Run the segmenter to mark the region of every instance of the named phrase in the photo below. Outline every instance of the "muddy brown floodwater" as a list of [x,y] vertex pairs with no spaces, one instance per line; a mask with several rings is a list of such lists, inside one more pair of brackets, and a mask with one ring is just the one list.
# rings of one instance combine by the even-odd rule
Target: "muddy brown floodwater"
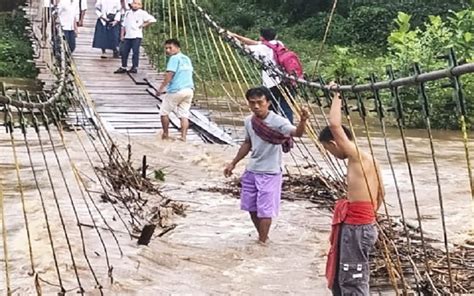
[[[274,223],[271,234],[272,244],[266,249],[255,244],[256,234],[246,214],[240,211],[238,200],[215,193],[196,191],[197,188],[218,186],[223,184],[222,170],[225,162],[232,158],[237,148],[209,145],[199,146],[154,141],[144,145],[147,139],[142,139],[138,149],[144,152],[158,146],[160,150],[154,162],[157,166],[168,166],[169,175],[163,189],[167,194],[189,205],[187,218],[179,218],[177,229],[164,239],[154,241],[149,248],[144,248],[137,259],[168,265],[169,269],[161,275],[162,284],[159,289],[167,293],[204,295],[213,294],[252,295],[260,294],[265,295],[326,295],[324,271],[330,216],[327,211],[316,209],[313,204],[303,201],[293,202],[283,201],[281,215]],[[470,190],[463,144],[459,133],[443,131],[434,133],[434,142],[439,169],[449,242],[463,242],[471,226],[472,215]],[[441,239],[442,232],[436,180],[425,130],[412,130],[407,132],[406,137],[424,229],[428,236]],[[416,216],[410,182],[401,141],[396,129],[388,129],[388,142],[406,216],[416,226]],[[393,216],[399,215],[398,200],[392,174],[386,158],[383,140],[379,134],[373,131],[373,144],[383,172],[387,194],[388,211]],[[296,172],[291,157],[285,156],[290,171]],[[363,136],[358,139],[363,149],[368,149]],[[236,171],[237,176],[243,171],[245,160]],[[392,295],[390,291],[381,291],[382,295]],[[365,135],[358,128],[357,135]],[[150,289],[158,289],[151,284]]]
[[[162,141],[156,136],[130,136],[135,163],[138,167],[142,155],[147,155],[151,172],[155,169],[163,169],[166,174],[162,189],[166,195],[188,206],[185,217],[176,218],[172,223],[177,223],[177,228],[162,237],[155,237],[148,247],[138,247],[124,235],[119,238],[125,250],[125,256],[118,261],[114,261],[114,283],[103,286],[107,295],[328,295],[324,273],[325,255],[328,248],[328,232],[330,228],[330,212],[318,209],[312,203],[305,201],[282,201],[281,214],[272,226],[270,246],[262,247],[256,243],[257,236],[247,214],[239,210],[239,201],[232,196],[200,191],[199,188],[221,186],[226,180],[222,175],[223,165],[234,156],[238,147]],[[449,242],[462,242],[471,228],[472,212],[466,161],[462,142],[458,132],[436,132],[434,142],[437,154]],[[407,131],[407,140],[424,229],[431,236],[441,238],[442,232],[436,182],[428,144],[424,131]],[[389,129],[388,141],[406,215],[409,221],[416,225],[416,217],[410,183],[401,142],[396,129]],[[387,161],[382,137],[373,131],[373,142],[377,157],[381,163],[387,194],[388,210],[393,215],[399,215],[398,201],[392,175]],[[15,185],[11,154],[7,140],[1,143],[2,154],[0,158],[3,186],[9,186],[7,200],[10,207],[19,210],[19,202],[12,193]],[[34,253],[41,265],[51,261],[44,228],[38,219],[35,238],[35,246],[41,243]],[[10,246],[14,249],[26,249],[19,239],[24,237],[24,227],[13,219],[8,222],[9,236],[16,238]],[[13,278],[15,293],[26,294],[34,291],[27,279]],[[14,272],[24,275],[28,265],[26,253],[17,253]],[[76,139],[68,132],[65,137],[74,153],[80,161],[80,150],[74,144]],[[34,189],[28,187],[27,194],[32,203],[29,208],[39,210],[36,196],[33,200]],[[296,173],[292,158],[285,154],[285,161],[290,172]],[[129,140],[127,136],[116,134],[120,147],[125,147]],[[359,140],[363,149],[368,149],[362,132],[358,129]],[[235,170],[236,177],[244,171],[245,160]],[[54,272],[51,268],[45,268],[43,277]],[[108,204],[102,204],[103,210],[111,212]],[[318,154],[312,146],[307,145],[318,159]],[[304,157],[296,152],[295,158],[301,161]],[[381,295],[391,295],[391,292],[383,291]],[[2,277],[0,287],[4,287]],[[48,182],[43,176],[42,182]],[[6,213],[11,217],[15,213]]]

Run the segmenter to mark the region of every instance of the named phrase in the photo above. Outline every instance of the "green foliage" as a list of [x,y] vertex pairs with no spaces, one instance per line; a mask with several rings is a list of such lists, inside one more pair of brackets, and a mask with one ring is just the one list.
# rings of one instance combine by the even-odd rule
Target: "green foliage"
[[[322,12],[291,27],[282,33],[284,37],[289,35],[309,40],[323,40],[330,14],[328,13]],[[341,45],[345,44],[349,44],[351,40],[349,24],[345,18],[335,13],[332,20],[330,29],[326,40],[327,44],[337,44]]]
[[25,28],[28,24],[23,12],[16,11],[9,13],[0,13],[0,77],[36,78],[37,71],[32,63],[27,61],[32,60],[33,51],[29,40],[26,35]]
[[[430,16],[428,21],[421,27],[411,28],[411,16],[404,13],[399,13],[396,23],[397,27],[388,37],[389,53],[386,57],[386,62],[392,64],[395,68],[401,70],[399,75],[404,76],[413,74],[413,63],[417,62],[425,66],[425,71],[443,68],[447,66],[447,61],[436,57],[446,54],[450,48],[454,48],[458,54],[458,58],[471,61],[473,57],[472,49],[474,45],[471,36],[473,28],[470,24],[474,22],[474,15],[471,10],[456,12],[451,12],[451,16],[444,22],[440,16]],[[432,124],[434,128],[458,128],[456,109],[456,103],[453,99],[452,89],[443,89],[442,85],[447,83],[447,81],[428,83],[428,94],[429,98]],[[407,125],[413,127],[424,127],[423,115],[420,109],[419,94],[413,90],[404,90],[401,94],[403,99],[405,110],[408,116]],[[466,83],[464,89],[468,94],[474,92],[474,85],[471,78],[470,83]],[[466,96],[466,105],[472,107],[474,100],[473,96]],[[472,121],[474,117],[474,110],[468,107],[468,121]]]
[[331,64],[327,65],[323,71],[324,73],[324,77],[339,79],[349,78],[351,76],[355,76],[361,74],[359,68],[359,61],[357,57],[350,52],[350,48],[346,47],[334,46],[334,54],[332,55],[333,61]]
[[[246,35],[257,32],[262,27],[273,27],[282,32],[286,32],[295,37],[314,40],[322,40],[331,9],[334,0],[207,0],[202,3],[227,28]],[[385,47],[387,38],[394,26],[393,19],[397,17],[397,12],[402,11],[412,16],[411,24],[415,27],[420,26],[427,21],[429,15],[437,15],[446,18],[451,10],[460,10],[470,5],[465,0],[447,0],[442,2],[433,0],[422,1],[418,0],[395,1],[369,0],[339,0],[335,14],[332,20],[330,33],[328,37],[328,44],[337,45],[365,44]]]
[[474,61],[474,10],[470,9],[457,12],[451,12],[451,14],[448,18],[448,24],[452,37],[450,41],[457,53],[466,59],[470,61]]
[[400,12],[396,21],[397,27],[390,35],[388,39],[388,46],[389,52],[388,59],[395,67],[404,69],[406,71],[411,62],[418,62],[426,66],[430,69],[443,67],[446,63],[436,58],[436,57],[447,52],[450,48],[454,48],[460,58],[471,61],[473,57],[472,47],[474,49],[473,27],[468,25],[474,23],[474,11],[467,10],[458,12],[451,12],[452,16],[445,21],[438,16],[430,16],[428,21],[421,27],[412,28],[410,23],[411,19],[409,15]]
[[351,39],[353,42],[363,44],[374,44],[385,47],[385,45],[387,34],[390,30],[393,19],[391,11],[384,7],[361,6],[356,8],[350,12],[349,18],[348,20]]
[[[319,62],[318,73],[327,80],[339,79],[353,83],[366,83],[368,75],[374,72],[380,80],[387,79],[384,69],[389,64],[396,68],[398,77],[413,75],[413,63],[417,62],[423,67],[423,71],[446,68],[448,61],[436,58],[454,48],[459,58],[473,62],[474,34],[474,13],[473,9],[459,10],[467,5],[466,1],[447,0],[442,2],[433,0],[420,1],[340,0],[336,12],[333,17],[327,41],[320,54],[321,44],[329,17],[333,1],[321,0],[201,0],[199,1],[223,27],[251,38],[257,38],[261,27],[273,27],[277,29],[280,38],[287,47],[298,53],[303,63],[306,74],[312,75],[317,61]],[[458,117],[452,88],[441,88],[449,80],[432,82],[426,84],[430,107],[431,123],[434,128],[458,128]],[[200,69],[196,81],[209,83],[208,78],[219,72],[226,81],[223,70],[212,61],[211,49],[198,43],[199,52],[182,48],[192,59],[196,69]],[[406,123],[408,127],[424,127],[425,123],[420,107],[420,98],[416,87],[400,88],[400,94],[403,101]],[[167,30],[162,26],[154,26],[147,31],[146,46],[161,69],[164,65],[162,44]],[[466,75],[462,79],[468,112],[468,122],[474,120],[474,80],[473,75]],[[383,91],[382,95],[387,106],[391,105],[389,93]],[[192,45],[192,39],[188,34],[188,43]],[[161,16],[159,8],[154,15]],[[184,42],[183,36],[180,32],[179,39]],[[208,92],[213,86],[208,85]],[[207,64],[211,59],[211,67]]]

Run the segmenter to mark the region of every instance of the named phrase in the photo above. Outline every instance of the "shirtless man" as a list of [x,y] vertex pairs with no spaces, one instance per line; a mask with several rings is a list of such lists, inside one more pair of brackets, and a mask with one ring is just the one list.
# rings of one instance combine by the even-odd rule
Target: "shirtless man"
[[[339,200],[336,204],[332,224],[331,243],[326,270],[326,276],[328,280],[328,286],[332,291],[334,295],[369,295],[369,253],[377,240],[378,232],[375,224],[376,218],[376,213],[382,202],[385,194],[378,164],[374,163],[373,157],[367,153],[357,150],[352,134],[348,128],[342,125],[341,111],[342,101],[339,92],[334,92],[329,118],[329,125],[322,130],[319,136],[319,140],[327,151],[339,159],[348,159],[347,178],[348,191],[347,197]],[[333,90],[337,89],[337,84],[331,83],[328,87]]]

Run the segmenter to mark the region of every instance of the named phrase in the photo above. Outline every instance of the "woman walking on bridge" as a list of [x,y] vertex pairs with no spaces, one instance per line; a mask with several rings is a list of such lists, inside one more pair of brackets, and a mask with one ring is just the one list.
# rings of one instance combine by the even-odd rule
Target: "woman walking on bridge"
[[120,12],[122,5],[121,0],[97,0],[95,7],[98,18],[95,28],[93,43],[93,48],[100,48],[102,52],[101,58],[106,58],[105,54],[107,49],[113,50],[113,58],[119,58],[119,53],[118,48],[120,40]]

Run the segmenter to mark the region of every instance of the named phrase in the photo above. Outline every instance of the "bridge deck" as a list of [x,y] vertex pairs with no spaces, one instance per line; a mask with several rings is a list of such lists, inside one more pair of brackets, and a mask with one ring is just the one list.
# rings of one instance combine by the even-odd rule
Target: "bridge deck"
[[[97,18],[94,8],[95,0],[89,0],[83,28],[80,28],[79,35],[77,39],[77,47],[73,55],[81,78],[88,92],[95,103],[98,112],[108,127],[117,131],[132,134],[158,134],[162,128],[159,115],[159,110],[157,106],[160,102],[147,91],[148,85],[144,84],[137,84],[128,74],[112,74],[120,65],[120,59],[113,59],[111,51],[107,52],[108,57],[104,59],[100,57],[101,50],[92,48],[94,29]],[[146,77],[155,81],[163,80],[163,74],[156,71],[148,60],[142,47],[139,70],[142,77]],[[190,129],[188,136],[189,141],[203,141],[198,133]],[[177,118],[172,118],[172,123],[170,130],[171,136],[177,136],[179,132],[177,126],[173,124],[177,122]]]

